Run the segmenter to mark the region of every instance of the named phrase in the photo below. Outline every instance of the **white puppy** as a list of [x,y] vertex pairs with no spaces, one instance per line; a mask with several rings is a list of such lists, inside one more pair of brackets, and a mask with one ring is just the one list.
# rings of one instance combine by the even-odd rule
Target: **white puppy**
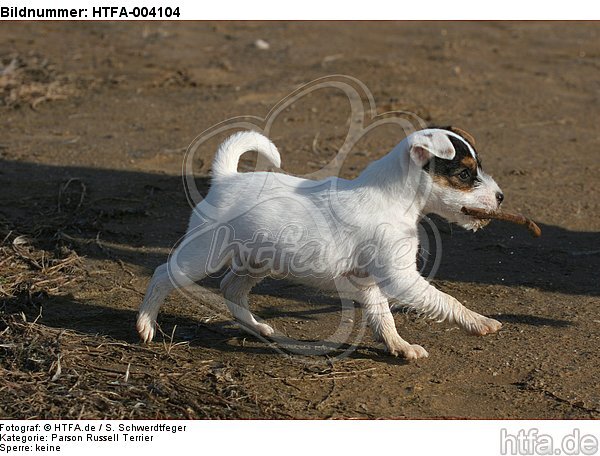
[[360,303],[369,324],[378,340],[383,341],[391,354],[411,359],[427,357],[428,353],[420,346],[408,343],[397,333],[389,305],[389,299],[396,300],[431,318],[456,324],[471,334],[483,335],[498,331],[501,326],[499,322],[471,311],[454,298],[436,289],[419,274],[416,265],[418,246],[418,221],[426,213],[435,213],[468,229],[475,230],[486,223],[460,213],[463,206],[496,211],[504,198],[495,181],[483,171],[471,136],[461,130],[449,127],[422,130],[411,134],[384,157],[372,163],[353,181],[332,177],[318,182],[275,172],[237,173],[239,157],[247,151],[255,151],[276,167],[280,167],[280,156],[274,145],[265,137],[255,132],[244,132],[233,135],[220,146],[212,166],[213,180],[208,196],[193,211],[186,236],[174,251],[168,262],[156,268],[138,315],[137,329],[143,342],[153,339],[159,306],[175,287],[185,287],[227,266],[231,269],[220,284],[227,306],[237,321],[247,330],[268,337],[275,331],[268,325],[257,321],[249,310],[248,293],[265,276],[284,277],[324,289],[334,289]]

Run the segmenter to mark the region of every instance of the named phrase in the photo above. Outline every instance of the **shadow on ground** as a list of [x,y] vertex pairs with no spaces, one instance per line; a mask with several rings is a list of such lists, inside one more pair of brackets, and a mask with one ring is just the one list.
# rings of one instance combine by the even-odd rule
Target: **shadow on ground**
[[[4,230],[26,235],[43,247],[56,242],[59,238],[68,243],[82,256],[105,259],[110,258],[142,266],[150,273],[153,268],[165,260],[170,249],[185,232],[190,210],[180,177],[140,172],[72,167],[58,167],[11,161],[0,161],[0,227]],[[600,232],[574,232],[555,226],[540,224],[543,233],[540,239],[532,239],[522,227],[495,222],[484,230],[472,234],[438,221],[443,241],[442,261],[435,279],[512,286],[527,286],[547,291],[598,296],[600,289],[594,279],[600,267]],[[208,176],[197,180],[199,189],[206,191],[209,185]]]
[[[190,211],[180,177],[127,171],[104,170],[76,167],[56,167],[5,161],[0,163],[0,181],[5,191],[0,194],[2,231],[24,234],[45,249],[60,241],[66,243],[81,256],[125,262],[143,267],[148,273],[165,259],[170,248],[184,232]],[[509,286],[524,286],[562,293],[595,296],[600,294],[596,283],[591,279],[600,267],[599,256],[594,248],[600,239],[600,233],[581,233],[541,224],[543,237],[533,240],[522,228],[495,222],[485,230],[473,234],[448,226],[444,221],[436,220],[442,234],[443,254],[436,280]],[[126,342],[136,343],[135,311],[103,306],[92,300],[78,301],[71,296],[49,296],[44,302],[43,324],[94,334],[99,332]],[[275,305],[263,307],[260,314],[266,318],[281,316],[305,320],[317,320],[320,315],[339,312],[339,299],[283,281],[266,280],[254,289],[255,294],[288,299],[309,299],[310,309],[285,309]],[[224,350],[240,350],[240,346],[229,343],[243,335],[233,324],[205,323],[193,317],[184,317],[161,313],[161,321],[166,333],[162,337],[167,341],[173,326],[178,328],[174,342],[184,342]],[[513,313],[497,316],[501,321],[536,326],[566,327],[572,323],[565,320]],[[266,345],[243,348],[256,353],[273,353],[273,349]],[[14,309],[22,299],[5,300],[5,310]],[[216,289],[219,279],[211,278],[203,283]],[[199,187],[208,189],[209,178],[198,179]],[[23,309],[33,316],[35,310],[27,306]]]

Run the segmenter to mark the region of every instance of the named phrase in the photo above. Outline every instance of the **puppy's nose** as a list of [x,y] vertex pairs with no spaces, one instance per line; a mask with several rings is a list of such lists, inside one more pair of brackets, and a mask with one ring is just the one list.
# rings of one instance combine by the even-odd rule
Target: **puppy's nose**
[[496,198],[499,205],[503,202],[504,198],[504,196],[502,192],[497,192],[496,194]]

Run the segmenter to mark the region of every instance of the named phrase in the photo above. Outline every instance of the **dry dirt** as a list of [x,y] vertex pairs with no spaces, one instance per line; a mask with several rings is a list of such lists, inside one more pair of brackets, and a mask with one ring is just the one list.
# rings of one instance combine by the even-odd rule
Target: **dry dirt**
[[[0,241],[0,296],[2,300],[0,330],[0,418],[167,418],[600,418],[600,285],[600,223],[599,202],[600,26],[596,23],[324,23],[81,23],[4,23],[0,29]],[[371,90],[379,111],[408,110],[433,124],[453,124],[475,135],[486,167],[505,191],[507,208],[532,216],[542,227],[543,237],[533,240],[522,227],[495,222],[475,235],[436,220],[443,237],[442,263],[433,283],[475,310],[503,321],[501,333],[481,338],[471,337],[449,327],[399,312],[396,317],[402,336],[427,348],[431,358],[411,363],[390,357],[367,335],[351,355],[338,361],[322,357],[288,358],[178,294],[168,299],[159,318],[163,332],[148,348],[138,345],[133,321],[149,277],[184,231],[190,211],[180,176],[183,153],[195,136],[217,122],[238,115],[265,116],[275,103],[302,84],[333,73],[355,76]],[[321,91],[299,101],[275,122],[271,136],[282,153],[284,170],[295,175],[315,171],[334,156],[347,131],[348,103],[336,91]],[[253,309],[286,335],[307,341],[324,338],[339,324],[341,303],[336,297],[282,281],[265,281],[254,291]],[[402,138],[395,129],[386,128],[366,138],[344,164],[341,175],[352,177]],[[202,148],[194,164],[200,187],[206,190],[215,143]],[[271,46],[263,51],[253,44],[259,38]]]

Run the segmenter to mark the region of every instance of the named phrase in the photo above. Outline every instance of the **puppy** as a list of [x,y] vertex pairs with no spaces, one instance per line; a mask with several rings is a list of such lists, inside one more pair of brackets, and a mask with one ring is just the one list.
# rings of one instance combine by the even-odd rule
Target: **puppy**
[[504,197],[495,181],[483,171],[472,136],[462,130],[449,127],[426,129],[412,133],[384,157],[370,164],[357,178],[350,180],[332,177],[318,182],[274,172],[237,173],[239,157],[247,151],[254,151],[276,167],[280,167],[280,156],[275,146],[264,136],[251,131],[234,134],[219,147],[212,168],[213,179],[209,194],[194,209],[185,238],[177,247],[167,262],[156,269],[138,314],[137,329],[143,343],[153,339],[159,306],[174,288],[191,286],[195,282],[226,267],[230,268],[220,285],[226,304],[235,319],[248,331],[267,337],[274,334],[272,327],[256,319],[249,309],[248,295],[252,287],[268,276],[283,277],[323,289],[333,289],[361,304],[367,322],[378,340],[383,341],[390,354],[410,359],[428,357],[427,351],[419,345],[409,343],[398,334],[388,301],[395,300],[433,319],[457,325],[471,334],[482,335],[498,331],[502,323],[469,310],[453,297],[438,290],[420,275],[416,266],[419,220],[425,214],[434,213],[469,230],[476,230],[486,223],[461,213],[462,206],[491,210],[497,210]]

